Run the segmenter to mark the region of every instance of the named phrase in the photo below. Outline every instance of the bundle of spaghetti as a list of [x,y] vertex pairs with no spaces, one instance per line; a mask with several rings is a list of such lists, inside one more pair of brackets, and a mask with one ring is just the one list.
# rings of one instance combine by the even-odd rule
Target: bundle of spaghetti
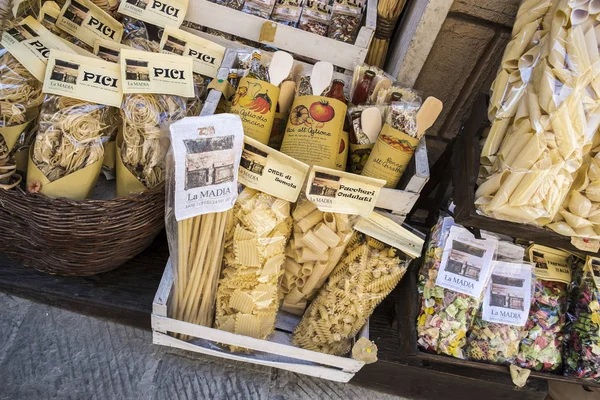
[[201,111],[203,107],[203,99],[205,98],[207,91],[208,82],[199,74],[193,73],[194,89],[194,97],[188,98],[187,101],[187,116],[199,116]]
[[4,137],[0,134],[0,189],[6,190],[11,189],[15,187],[21,182],[22,178],[19,174],[16,174],[16,169],[17,167],[15,161],[10,153]]
[[42,88],[42,83],[29,73],[26,68],[22,65],[9,53],[5,49],[0,51],[0,127],[8,127],[22,124],[33,118],[37,115],[38,108],[43,99]]
[[394,288],[406,272],[408,264],[401,260],[396,249],[361,233],[356,232],[347,247],[343,258],[329,277],[326,284],[311,303],[293,334],[293,344],[303,348],[340,356],[350,352],[352,340],[364,325],[376,307]]
[[500,69],[493,85],[488,113],[492,126],[482,149],[480,185],[476,193],[476,206],[483,213],[495,218],[550,227],[561,234],[576,236],[596,235],[600,230],[580,220],[563,206],[574,183],[577,172],[590,152],[596,154],[597,132],[600,121],[600,55],[598,49],[600,30],[595,28],[600,11],[595,2],[568,0],[525,0],[519,9],[513,30],[513,38],[506,48]]
[[[218,288],[217,293],[215,327],[222,330],[265,340],[274,330],[276,316],[279,306],[278,280],[282,272],[282,265],[285,258],[284,251],[291,229],[290,202],[247,187],[240,194],[233,209],[233,217],[226,230],[226,240],[223,260],[224,266]],[[232,346],[232,351],[241,350]]]
[[157,94],[125,94],[120,114],[123,121],[123,139],[120,151],[123,163],[137,179],[148,188],[152,188],[164,181],[165,159],[169,143],[166,130],[170,124],[186,116],[186,99],[178,96]]
[[101,160],[104,153],[103,143],[110,139],[118,128],[117,112],[116,108],[108,106],[56,95],[47,95],[41,108],[38,131],[36,135],[32,159],[35,164],[51,182],[84,168]]
[[286,259],[284,265],[284,274],[281,281],[281,286],[284,297],[282,309],[293,314],[302,315],[308,302],[312,299],[343,256],[346,246],[350,240],[353,232],[351,219],[349,215],[328,212],[324,213],[317,209],[316,205],[304,197],[299,201],[292,214],[294,220],[293,231],[293,238],[289,241],[286,251]]

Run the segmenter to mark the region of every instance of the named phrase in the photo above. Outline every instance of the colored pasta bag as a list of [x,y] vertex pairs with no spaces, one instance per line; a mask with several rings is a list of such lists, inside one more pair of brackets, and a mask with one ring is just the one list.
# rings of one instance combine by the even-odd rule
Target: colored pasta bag
[[571,289],[569,310],[568,314],[570,329],[565,356],[565,375],[600,382],[600,289],[600,259],[588,256],[584,266],[580,265],[576,272]]
[[136,50],[122,49],[120,55],[120,63],[123,80],[123,90],[124,96],[121,111],[123,122],[122,136],[117,141],[117,196],[124,196],[154,188],[164,181],[165,158],[169,143],[166,133],[170,124],[186,116],[188,98],[194,97],[194,90],[191,58],[175,55],[149,53]]
[[299,21],[298,28],[321,36],[326,36],[331,17],[331,6],[318,0],[308,0],[302,10],[302,14]]
[[302,10],[303,0],[277,0],[271,15],[271,20],[286,25],[296,27],[298,23]]
[[38,191],[50,197],[65,197],[76,200],[81,200],[89,197],[94,189],[104,158],[104,144],[114,137],[118,129],[118,107],[121,103],[122,95],[120,84],[121,76],[119,66],[109,62],[51,49],[44,82],[43,91],[46,95],[40,112],[38,129],[34,145],[30,155],[27,176],[27,183],[29,191]]
[[330,24],[329,24],[327,36],[334,39],[347,43],[354,43],[359,29],[361,25],[363,15],[364,1],[360,0],[334,0],[332,8],[332,14]]
[[351,239],[341,260],[328,278],[327,282],[309,306],[300,323],[294,331],[293,343],[302,348],[340,356],[347,354],[351,350],[352,341],[367,321],[377,305],[391,292],[406,272],[409,263],[399,250],[364,234],[356,232]]
[[169,312],[173,318],[199,325],[212,327],[214,319],[217,285],[221,270],[226,228],[232,223],[233,213],[232,209],[237,198],[237,176],[243,144],[243,130],[240,119],[231,115],[187,118],[170,125],[171,143],[167,159],[167,190],[165,220],[174,279],[174,289]]

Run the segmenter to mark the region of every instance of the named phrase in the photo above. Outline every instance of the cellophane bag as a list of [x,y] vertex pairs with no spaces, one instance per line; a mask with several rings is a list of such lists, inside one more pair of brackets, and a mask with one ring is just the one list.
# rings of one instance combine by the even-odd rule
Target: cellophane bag
[[300,18],[302,11],[303,0],[277,0],[273,9],[271,16],[271,20],[286,25],[296,27]]
[[578,171],[595,143],[594,135],[600,123],[599,107],[600,57],[598,50],[599,31],[594,29],[596,17],[587,11],[585,2],[568,1],[528,0],[523,2],[517,14],[510,41],[505,50],[499,71],[492,87],[488,116],[492,126],[481,153],[481,163],[486,172],[480,177],[483,181],[476,193],[476,206],[478,211],[494,218],[549,227],[561,234],[588,237],[597,234],[595,225],[588,218],[591,211],[599,205],[590,199],[584,200],[587,182],[574,188],[576,193],[571,209],[569,196]]
[[302,10],[302,14],[299,21],[298,27],[302,30],[326,37],[331,18],[331,7],[323,2],[316,0],[308,0]]
[[293,343],[302,348],[340,356],[347,354],[351,349],[353,339],[364,325],[376,307],[394,288],[405,274],[408,263],[397,249],[357,231],[347,246],[343,257],[329,277],[326,284],[318,293],[317,297],[312,301],[293,334]]
[[576,271],[571,287],[569,311],[569,334],[565,352],[565,375],[600,382],[600,292],[598,288],[600,284],[600,259],[588,256],[584,266],[580,264]]
[[332,8],[332,14],[328,30],[327,37],[347,43],[354,43],[356,39],[363,17],[363,9],[365,4],[363,0],[334,0]]

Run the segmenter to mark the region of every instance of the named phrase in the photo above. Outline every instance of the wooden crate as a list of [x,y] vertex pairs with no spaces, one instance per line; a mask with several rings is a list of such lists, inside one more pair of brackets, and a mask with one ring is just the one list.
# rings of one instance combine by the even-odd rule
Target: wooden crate
[[[168,261],[153,303],[151,320],[153,333],[153,343],[223,358],[277,368],[339,382],[347,382],[363,367],[364,362],[347,357],[341,357],[299,348],[291,344],[292,333],[300,318],[296,316],[280,311],[277,317],[275,332],[269,340],[262,340],[169,318],[168,313],[174,283],[171,262]],[[248,353],[235,353],[220,345],[232,345],[247,348],[255,351]],[[178,333],[194,337],[193,341],[189,342],[181,340],[169,335],[168,333]],[[357,336],[368,338],[369,332],[368,322]]]
[[[347,69],[353,69],[356,65],[364,62],[375,30],[377,15],[377,0],[368,0],[366,11],[365,25],[360,28],[356,41],[352,44],[342,42],[308,32],[236,10],[205,0],[192,0],[189,5],[185,20],[190,22],[231,34],[246,39],[258,42],[264,25],[274,25],[276,30],[273,42],[262,42],[283,50],[318,60],[328,61],[337,66]],[[195,33],[231,48],[236,47],[231,41],[204,33]]]

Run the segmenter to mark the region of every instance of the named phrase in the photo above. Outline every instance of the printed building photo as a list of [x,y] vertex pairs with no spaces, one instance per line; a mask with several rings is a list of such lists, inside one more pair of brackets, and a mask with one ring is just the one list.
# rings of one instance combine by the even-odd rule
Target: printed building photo
[[39,36],[30,26],[26,24],[17,25],[7,31],[8,34],[14,38],[19,42],[37,37]]
[[249,171],[257,174],[262,176],[267,160],[267,153],[249,144],[245,143],[240,163],[241,167]]
[[234,135],[228,135],[230,136],[201,138],[192,140],[184,140],[184,144],[186,148],[185,190],[228,182],[233,182],[236,171],[234,170],[235,156],[231,150],[234,144]]
[[448,272],[478,281],[479,281],[483,263],[483,258],[485,254],[485,249],[474,246],[455,240],[453,240],[452,248],[451,248],[446,268],[444,269]]
[[536,269],[542,269],[547,270],[548,266],[543,253],[541,253],[537,251],[533,251],[533,256],[534,260],[533,260],[536,264]]
[[76,84],[80,66],[78,64],[72,63],[57,59],[51,73],[50,80],[68,83],[72,84]]
[[97,55],[103,59],[111,62],[118,63],[119,61],[119,51],[117,50],[102,46],[99,46]]
[[89,11],[89,9],[77,1],[73,0],[65,12],[64,15],[65,18],[80,26],[81,26]]
[[315,177],[311,186],[309,194],[314,195],[323,196],[335,198],[338,190],[339,190],[341,177],[321,172],[316,172]]
[[592,269],[594,277],[600,277],[600,261],[593,259],[592,258],[591,263]]
[[142,9],[146,9],[147,5],[148,5],[148,1],[144,0],[126,0],[126,3],[130,4],[134,6]]
[[146,81],[150,81],[150,73],[149,64],[147,61],[143,61],[126,59],[126,80]]
[[524,310],[524,301],[523,292],[524,279],[512,278],[492,274],[491,279],[491,287],[490,306],[500,307],[515,310]]
[[164,46],[164,50],[170,53],[176,54],[179,55],[183,55],[185,50],[186,42],[180,39],[174,37],[170,35],[168,35]]

